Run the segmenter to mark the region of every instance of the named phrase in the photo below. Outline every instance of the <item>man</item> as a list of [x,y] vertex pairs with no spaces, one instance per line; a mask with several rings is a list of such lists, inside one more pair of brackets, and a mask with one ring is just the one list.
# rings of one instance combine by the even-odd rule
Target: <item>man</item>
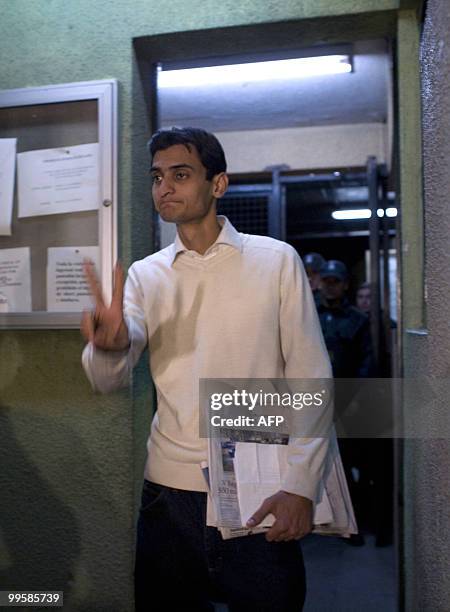
[[368,318],[351,305],[346,295],[349,284],[348,272],[344,263],[338,260],[330,260],[324,264],[320,271],[321,283],[321,301],[318,307],[319,318],[332,365],[334,377],[339,378],[348,378],[367,377],[372,373],[372,348]]
[[[351,305],[346,295],[349,284],[349,276],[345,264],[338,260],[328,260],[321,269],[321,300],[318,307],[319,319],[331,362],[334,377],[349,379],[364,378],[373,375],[373,356],[368,317]],[[367,501],[361,489],[361,475],[367,474],[367,445],[364,439],[340,439],[339,445],[353,503],[355,507],[357,521],[360,526],[366,513]],[[336,414],[340,417],[344,414],[358,390],[358,386],[350,384],[350,380],[335,387]],[[346,540],[350,545],[359,546],[364,544],[364,537],[359,532]]]
[[371,290],[370,283],[364,281],[358,288],[356,295],[356,306],[359,310],[365,314],[370,317],[371,305]]
[[324,258],[318,253],[310,252],[303,257],[303,262],[305,269],[316,304],[317,306],[320,301],[320,288],[321,284],[320,269],[324,266],[325,262]]
[[[367,441],[366,447],[368,451],[367,470],[367,477],[373,483],[375,504],[374,505],[374,517],[373,521],[377,546],[384,546],[392,544],[393,536],[393,506],[394,484],[393,480],[394,468],[394,450],[392,438],[381,438]],[[387,338],[385,324],[383,324],[384,315],[381,310],[380,345],[376,376],[380,378],[388,378],[392,376],[392,351],[395,344],[395,336],[396,322],[389,318],[390,328]],[[368,317],[370,322],[371,314],[371,286],[369,282],[363,282],[358,288],[356,295],[356,307]],[[380,397],[380,403],[383,407],[383,412],[392,414],[391,398],[387,397]]]
[[247,524],[255,527],[270,512],[276,519],[268,533],[222,541],[219,530],[206,526],[206,486],[199,463],[207,459],[207,440],[199,438],[199,378],[330,378],[331,371],[307,280],[296,252],[287,244],[265,237],[238,234],[226,218],[216,216],[216,201],[225,193],[228,183],[223,148],[213,135],[196,128],[174,128],[157,132],[150,142],[153,203],[163,220],[177,224],[176,243],[130,266],[125,289],[121,269],[116,267],[114,293],[110,307],[104,304],[93,270],[87,265],[87,272],[96,302],[94,314],[84,313],[81,330],[89,342],[83,354],[83,364],[93,386],[104,393],[128,383],[129,375],[145,346],[149,345],[150,367],[156,389],[158,405],[150,433],[141,510],[138,525],[135,577],[136,610],[156,609],[150,601],[161,601],[160,610],[212,610],[211,599],[225,599],[231,610],[276,611],[301,610],[305,594],[303,561],[297,539],[311,531],[313,508],[327,450],[327,439],[290,439],[289,468],[281,490],[263,503]]
[[[395,331],[397,327],[396,322],[387,315],[389,323],[389,330],[386,334],[386,313],[380,309],[380,322],[379,351],[376,375],[379,377],[391,377],[392,373],[392,354],[395,349]],[[371,316],[371,286],[369,282],[363,282],[358,288],[356,295],[356,307],[368,317],[370,324]]]

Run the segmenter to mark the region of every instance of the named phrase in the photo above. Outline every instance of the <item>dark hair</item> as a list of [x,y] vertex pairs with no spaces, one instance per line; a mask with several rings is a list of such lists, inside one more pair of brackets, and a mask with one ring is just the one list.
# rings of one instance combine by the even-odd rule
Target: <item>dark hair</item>
[[188,127],[173,127],[158,130],[152,137],[148,144],[149,151],[153,159],[157,151],[164,150],[174,145],[183,144],[190,152],[193,145],[196,149],[203,165],[206,169],[206,178],[209,182],[215,175],[226,171],[226,161],[223,149],[217,138],[212,134],[200,128]]

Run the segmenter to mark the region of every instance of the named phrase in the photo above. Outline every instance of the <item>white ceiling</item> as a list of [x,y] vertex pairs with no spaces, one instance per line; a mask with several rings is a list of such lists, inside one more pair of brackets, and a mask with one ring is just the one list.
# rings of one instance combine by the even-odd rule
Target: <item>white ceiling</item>
[[161,125],[166,127],[174,125],[200,127],[213,132],[234,131],[358,123],[386,122],[389,90],[392,86],[391,65],[385,40],[359,42],[354,44],[353,73],[288,80],[206,86],[160,89],[158,93],[160,109]]

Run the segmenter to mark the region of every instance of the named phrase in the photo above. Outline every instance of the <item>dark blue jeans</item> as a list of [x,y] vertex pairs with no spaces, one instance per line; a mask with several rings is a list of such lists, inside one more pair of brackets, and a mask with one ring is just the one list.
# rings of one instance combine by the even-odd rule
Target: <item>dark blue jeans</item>
[[174,489],[145,481],[138,524],[135,575],[136,612],[177,611],[211,612],[213,608],[212,601],[228,603],[230,612],[297,612],[302,611],[305,595],[305,576],[303,559],[299,542],[266,542],[264,533],[224,541],[216,528],[206,527],[206,493]]

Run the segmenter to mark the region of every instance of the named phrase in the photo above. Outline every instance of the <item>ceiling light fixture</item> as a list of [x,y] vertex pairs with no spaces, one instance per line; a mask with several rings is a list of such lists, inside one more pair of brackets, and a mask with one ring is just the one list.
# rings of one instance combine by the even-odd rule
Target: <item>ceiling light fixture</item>
[[[332,212],[332,218],[336,220],[348,220],[369,219],[371,216],[371,209],[350,209],[348,210],[337,210]],[[397,217],[397,208],[391,207],[386,209],[386,217]],[[377,217],[383,217],[385,213],[383,209],[379,208],[381,209],[377,209]]]
[[347,55],[329,55],[322,56],[249,63],[236,64],[172,70],[165,70],[158,66],[158,87],[165,88],[188,87],[206,85],[225,84],[271,80],[296,79],[307,77],[352,72],[351,58]]
[[332,214],[333,219],[338,220],[347,220],[366,219],[370,218],[371,214],[370,209],[354,209],[352,210],[341,210],[333,211]]

